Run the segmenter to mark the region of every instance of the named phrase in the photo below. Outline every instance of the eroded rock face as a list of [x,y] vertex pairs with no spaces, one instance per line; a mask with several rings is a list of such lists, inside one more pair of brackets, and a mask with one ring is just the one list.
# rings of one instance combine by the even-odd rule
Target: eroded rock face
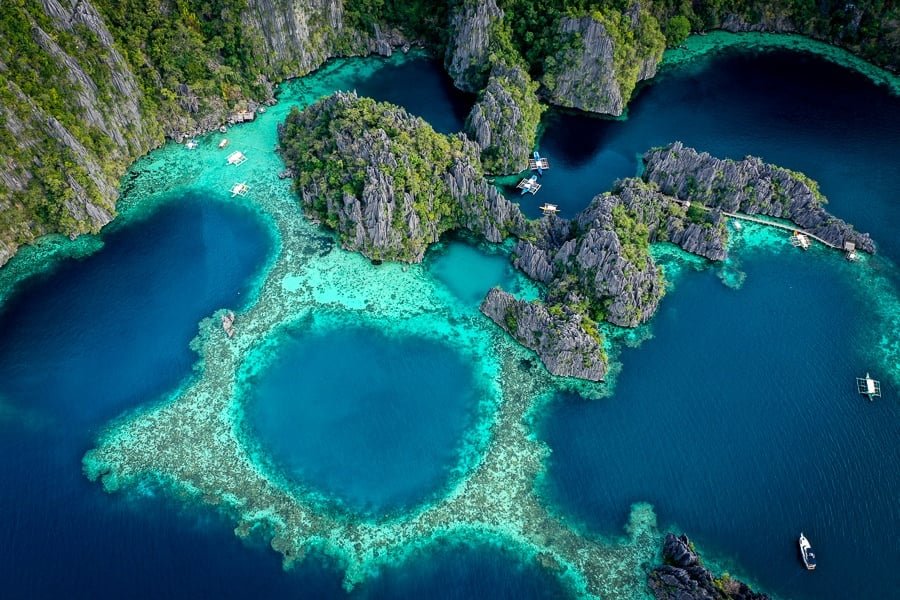
[[748,157],[740,161],[716,158],[676,142],[666,147],[652,150],[644,155],[645,169],[643,176],[645,180],[655,183],[663,193],[725,211],[764,215],[789,220],[805,230],[840,248],[847,242],[855,243],[858,249],[873,253],[876,247],[869,235],[856,232],[852,226],[828,213],[823,207],[825,200],[815,183],[804,175],[767,163],[756,157]]
[[652,241],[672,241],[687,250],[713,260],[725,258],[727,238],[724,223],[718,215],[712,214],[697,222],[690,221],[682,207],[657,191],[654,186],[632,179],[619,182],[615,191],[599,195],[571,224],[555,217],[544,219],[540,232],[533,241],[520,240],[516,248],[516,266],[534,279],[549,285],[551,301],[571,304],[587,301],[609,321],[620,326],[635,326],[645,322],[654,314],[665,288],[661,272],[645,248]]
[[[306,212],[336,230],[346,248],[359,251],[371,259],[419,262],[430,244],[451,228],[464,228],[492,242],[502,241],[508,234],[522,234],[526,221],[517,206],[509,201],[484,179],[480,166],[477,146],[463,135],[447,136],[437,133],[424,121],[393,105],[339,92],[291,116],[281,134],[286,162],[298,176],[295,182]],[[326,139],[311,139],[312,132],[328,130]]]
[[539,301],[530,302],[522,301],[499,289],[493,288],[481,304],[481,311],[521,344],[535,351],[548,370],[555,375],[573,377],[594,381],[602,381],[607,371],[607,361],[599,336],[590,334],[584,327],[582,315],[556,307],[556,314],[552,313],[545,304]]
[[492,23],[503,18],[503,12],[497,5],[495,0],[466,0],[457,4],[451,14],[449,26],[450,34],[445,56],[445,66],[455,85],[462,90],[475,92],[483,88],[487,80],[490,67],[488,60],[490,49]]
[[[635,2],[625,15],[609,15],[603,23],[597,16],[563,17],[559,25],[561,35],[571,41],[550,61],[551,65],[542,81],[548,101],[556,105],[604,114],[621,115],[637,82],[654,76],[665,46],[665,41],[654,20],[648,30],[638,35],[631,35],[632,41],[625,42],[625,36],[619,35],[621,48],[616,47],[616,39],[608,28],[636,29],[642,26],[642,19],[649,19]],[[641,43],[635,43],[632,39],[639,39]]]
[[535,93],[537,87],[524,70],[518,67],[513,68],[495,67],[486,87],[467,118],[466,131],[481,149],[482,162],[486,171],[493,174],[516,173],[526,168],[533,149],[542,108]]
[[686,535],[679,536],[669,533],[665,539],[663,550],[663,560],[665,564],[653,570],[648,576],[648,585],[657,600],[769,600],[767,595],[754,592],[745,584],[726,575],[717,579],[703,566],[698,555],[694,551]]

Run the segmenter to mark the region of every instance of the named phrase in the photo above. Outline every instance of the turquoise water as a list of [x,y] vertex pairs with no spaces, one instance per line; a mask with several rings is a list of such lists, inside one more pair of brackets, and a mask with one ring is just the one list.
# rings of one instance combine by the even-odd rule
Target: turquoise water
[[[684,528],[709,558],[781,595],[803,598],[890,597],[899,584],[894,566],[900,529],[897,385],[897,275],[897,219],[897,100],[862,78],[813,58],[782,52],[770,54],[724,54],[673,70],[642,91],[625,122],[556,115],[540,145],[554,163],[543,188],[573,212],[614,178],[635,172],[635,153],[676,138],[721,155],[759,154],[820,178],[835,213],[872,232],[884,256],[855,266],[819,249],[803,254],[752,229],[727,268],[744,275],[741,289],[725,287],[716,268],[683,270],[640,347],[624,349],[614,395],[588,402],[569,391],[534,416],[539,435],[552,447],[543,488],[553,509],[591,533],[619,534],[633,501],[651,501],[664,528]],[[459,130],[471,98],[451,92],[436,63],[398,58],[333,62],[316,75],[283,85],[280,103],[253,124],[233,129],[226,135],[250,160],[236,170],[224,168],[215,133],[193,153],[171,144],[138,163],[125,183],[124,219],[104,236],[104,249],[25,283],[0,312],[0,462],[0,507],[8,517],[0,528],[0,573],[10,597],[128,594],[147,596],[344,595],[339,566],[313,559],[286,573],[263,540],[237,541],[228,519],[166,497],[150,486],[110,495],[82,477],[80,460],[112,417],[154,402],[191,378],[196,356],[188,347],[200,320],[218,309],[252,306],[259,276],[278,241],[270,237],[264,215],[227,200],[224,191],[237,179],[251,184],[248,205],[287,195],[288,183],[276,180],[275,127],[292,104],[304,104],[335,89],[351,89],[399,102],[445,131]],[[358,311],[351,328],[310,335],[301,325],[256,374],[246,417],[262,450],[293,482],[334,494],[353,510],[379,512],[420,502],[449,481],[477,399],[485,368],[459,349],[483,338],[465,333],[485,324],[475,312],[482,293],[495,283],[531,297],[536,291],[512,273],[502,250],[451,239],[429,253],[422,267],[373,266],[335,250],[330,236],[305,225],[292,233],[309,241],[310,273],[285,278],[283,286],[332,309]],[[437,545],[359,585],[351,595],[367,597],[554,597],[562,594],[558,580],[496,547]],[[400,320],[422,335],[388,341],[377,316],[395,293],[426,293]],[[852,379],[867,369],[880,373],[886,397],[871,405],[854,394]],[[801,570],[794,541],[801,528],[819,549],[820,567],[814,575]],[[357,378],[341,377],[340,363],[353,364]]]
[[477,245],[470,240],[452,239],[434,246],[426,256],[425,264],[430,273],[441,283],[460,301],[471,307],[479,307],[488,289],[498,286],[524,299],[532,299],[537,297],[537,291],[512,265],[508,253],[499,248],[492,248],[488,245]]
[[327,493],[355,512],[381,514],[411,507],[430,497],[446,483],[458,457],[465,431],[474,424],[478,388],[472,366],[451,348],[425,338],[388,336],[374,328],[353,327],[315,333],[305,329],[292,331],[280,345],[274,363],[253,380],[247,421],[276,462],[295,482]]

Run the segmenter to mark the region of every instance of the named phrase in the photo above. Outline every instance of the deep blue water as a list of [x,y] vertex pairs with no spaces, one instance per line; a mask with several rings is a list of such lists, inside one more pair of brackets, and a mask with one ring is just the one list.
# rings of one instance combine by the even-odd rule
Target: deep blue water
[[[371,97],[377,100],[390,102],[405,107],[411,114],[422,117],[437,131],[443,133],[454,133],[462,130],[466,118],[475,100],[474,95],[463,92],[454,87],[450,79],[443,70],[441,62],[434,59],[413,60],[399,64],[388,63],[356,84],[355,88],[359,95]],[[371,60],[382,61],[376,58]]]
[[[747,283],[737,292],[724,287],[713,273],[689,274],[665,300],[653,323],[654,339],[621,355],[624,369],[613,399],[593,404],[568,395],[549,412],[543,434],[553,449],[549,490],[554,502],[592,528],[612,532],[622,525],[631,501],[652,501],[664,525],[682,528],[715,553],[735,560],[766,588],[795,598],[893,597],[900,585],[896,564],[900,551],[900,462],[897,392],[885,390],[885,401],[871,406],[854,394],[854,378],[873,368],[874,345],[865,346],[880,325],[868,310],[877,298],[862,299],[849,286],[863,286],[843,262],[790,253],[779,256],[741,256]],[[677,139],[718,156],[740,158],[750,153],[812,176],[830,200],[829,210],[873,235],[883,256],[900,263],[900,204],[895,197],[900,185],[900,101],[860,75],[808,55],[783,51],[755,52],[731,51],[666,73],[639,92],[624,122],[551,112],[540,150],[553,161],[543,187],[571,216],[619,177],[635,175],[640,152]],[[795,539],[802,529],[817,548],[820,567],[812,578],[800,570]],[[894,269],[888,279],[900,283]]]
[[[615,533],[626,519],[630,502],[651,501],[663,527],[685,531],[714,556],[734,561],[768,590],[793,598],[889,598],[899,589],[900,523],[900,411],[897,404],[898,390],[882,377],[884,398],[871,404],[856,394],[854,378],[871,368],[870,349],[862,345],[872,321],[864,317],[868,301],[852,288],[858,283],[846,271],[853,268],[839,258],[828,261],[793,251],[775,255],[751,252],[742,261],[747,280],[738,292],[723,285],[713,270],[687,274],[664,300],[653,324],[654,338],[620,356],[624,366],[613,399],[590,402],[571,395],[561,396],[543,421],[541,435],[553,449],[548,487],[550,499],[591,529]],[[813,543],[820,564],[815,574],[806,573],[799,558],[796,539],[802,530]]]
[[439,342],[415,336],[391,337],[371,327],[353,327],[324,332],[294,331],[280,344],[277,358],[252,383],[247,419],[250,429],[291,479],[334,495],[353,511],[381,514],[416,505],[443,489],[457,461],[466,430],[473,425],[478,402],[478,388],[472,367],[456,350]]

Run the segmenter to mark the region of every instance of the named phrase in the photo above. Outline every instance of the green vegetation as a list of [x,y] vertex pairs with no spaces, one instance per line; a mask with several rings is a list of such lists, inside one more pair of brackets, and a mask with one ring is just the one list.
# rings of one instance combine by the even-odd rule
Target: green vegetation
[[[1,239],[18,243],[44,232],[76,233],[91,228],[91,223],[78,223],[64,207],[77,196],[110,211],[113,200],[105,189],[114,189],[128,162],[162,140],[165,130],[187,127],[211,114],[222,115],[268,93],[270,82],[303,71],[293,58],[269,57],[256,29],[248,26],[248,0],[91,0],[86,10],[96,9],[113,38],[111,46],[87,26],[49,16],[37,0],[6,0],[0,22],[0,143],[3,149],[0,167],[17,182],[12,186],[0,182],[0,198],[11,198],[0,217]],[[630,0],[496,0],[506,15],[491,26],[491,57],[484,74],[494,65],[521,66],[550,88],[571,54],[582,42],[577,35],[560,34],[560,19],[590,16],[601,22],[615,43],[614,67],[623,99],[631,95],[643,60],[666,45],[679,45],[687,33],[720,26],[726,16],[737,15],[750,24],[789,22],[801,33],[838,44],[877,64],[900,68],[900,4],[881,0],[857,0],[851,4],[806,0],[643,0],[639,5]],[[410,39],[428,42],[439,54],[447,41],[449,12],[464,0],[342,0],[344,31],[335,31],[319,9],[300,4],[294,8],[305,11],[309,33],[304,51],[317,57],[361,52],[374,28],[397,27]],[[120,99],[114,80],[132,74],[138,85],[143,135],[117,146],[109,132],[90,124],[81,105],[88,103],[99,115],[115,111]],[[531,84],[517,92],[516,101],[525,109],[520,128],[529,141],[540,111]],[[75,62],[91,81],[85,88],[66,64]],[[502,151],[491,148],[484,156],[489,165]],[[817,188],[810,186],[819,202],[826,201]],[[75,141],[63,140],[59,126]],[[288,10],[289,6],[279,3],[274,10]]]
[[683,15],[680,14],[670,17],[666,25],[665,32],[668,47],[676,47],[682,44],[690,34],[691,30],[691,22]]
[[519,171],[524,165],[523,160],[535,146],[537,131],[545,107],[537,98],[538,83],[531,80],[526,72],[519,68],[496,68],[486,88],[478,99],[480,103],[485,104],[485,94],[493,95],[492,105],[500,114],[495,114],[488,110],[489,124],[492,131],[491,144],[481,152],[482,165],[488,173],[507,173]]
[[650,259],[649,250],[649,231],[647,225],[639,221],[637,217],[623,206],[619,204],[612,209],[613,226],[622,246],[622,254],[628,261],[637,266],[643,265]]
[[[295,108],[287,118],[281,141],[282,152],[286,162],[297,174],[295,185],[303,197],[306,210],[338,231],[347,243],[356,235],[340,222],[339,209],[346,194],[362,200],[366,186],[367,168],[372,163],[359,156],[375,157],[380,171],[388,178],[394,208],[392,229],[403,232],[402,248],[363,248],[371,258],[409,260],[421,253],[433,239],[423,239],[433,233],[437,236],[458,226],[461,206],[451,195],[443,177],[458,158],[470,151],[460,137],[438,134],[423,120],[411,117],[402,109],[393,105],[351,95],[335,95],[322,100],[301,112]],[[416,231],[406,225],[407,214],[403,214],[404,197],[412,198],[412,208],[420,225]],[[470,156],[471,163],[478,165],[477,157]],[[315,190],[304,196],[304,190]]]
[[344,0],[343,5],[345,23],[354,29],[371,33],[375,26],[393,26],[399,28],[412,38],[437,46],[446,44],[448,11],[451,2],[436,2],[425,0]]

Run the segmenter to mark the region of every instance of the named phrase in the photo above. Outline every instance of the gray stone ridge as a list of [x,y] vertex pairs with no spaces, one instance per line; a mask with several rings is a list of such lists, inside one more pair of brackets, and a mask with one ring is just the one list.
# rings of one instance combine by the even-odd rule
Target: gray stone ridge
[[648,586],[657,600],[769,600],[767,595],[755,592],[744,583],[732,578],[727,574],[715,579],[711,572],[704,567],[699,556],[686,535],[676,536],[670,532],[665,538],[662,556],[664,564],[651,571],[648,576]]
[[725,211],[757,214],[784,219],[840,248],[847,242],[854,243],[857,249],[871,253],[875,253],[875,244],[869,235],[857,232],[852,226],[827,212],[823,206],[827,201],[818,189],[817,184],[801,173],[763,162],[760,158],[749,156],[742,160],[720,159],[676,142],[665,147],[651,150],[644,155],[645,170],[642,178],[657,185],[663,193]]
[[[338,232],[344,247],[360,252],[374,260],[398,260],[406,262],[421,262],[429,245],[450,229],[463,228],[494,243],[501,242],[508,234],[522,234],[527,224],[517,205],[506,199],[481,173],[477,145],[461,134],[450,138],[454,150],[439,174],[413,165],[422,163],[418,156],[410,156],[416,145],[401,143],[384,129],[401,132],[409,139],[440,137],[424,120],[409,115],[405,109],[381,103],[372,108],[354,93],[338,92],[290,118],[282,134],[283,146],[293,146],[289,141],[294,132],[303,132],[322,123],[329,123],[332,130],[328,145],[314,154],[320,165],[340,160],[344,165],[356,165],[340,173],[340,183],[317,172],[308,181],[299,179],[297,188],[307,213],[329,224]],[[376,109],[385,126],[366,127],[357,119],[346,115]],[[401,171],[423,178],[423,185],[416,190],[395,177]],[[350,183],[357,178],[363,182],[358,191]],[[295,159],[289,151],[285,156],[290,167]],[[306,147],[303,152],[314,153]]]
[[503,19],[504,12],[497,5],[495,0],[467,0],[456,4],[450,15],[448,44],[445,53],[445,67],[457,88],[475,93],[485,86],[490,68],[489,61],[492,27],[494,23]]
[[541,301],[528,302],[520,300],[496,287],[490,291],[480,306],[481,311],[517,341],[535,352],[550,373],[558,376],[575,377],[592,381],[602,381],[607,371],[607,361],[600,339],[589,334],[582,325],[583,316],[572,310],[561,310],[554,316]]
[[[469,114],[465,126],[466,133],[478,144],[482,151],[482,162],[486,171],[495,174],[505,174],[516,173],[526,169],[534,146],[541,109],[528,75],[521,67],[494,66],[486,86]],[[535,117],[525,113],[532,107]]]
[[587,302],[608,321],[617,325],[631,327],[644,323],[654,314],[665,289],[661,271],[646,250],[649,242],[670,241],[688,251],[713,260],[722,260],[726,255],[727,233],[724,221],[718,213],[712,212],[695,221],[691,220],[680,204],[658,192],[654,186],[637,179],[619,181],[613,191],[597,195],[588,207],[571,223],[553,216],[543,220],[540,234],[529,240],[520,240],[516,248],[515,265],[534,279],[548,285],[549,301],[569,305]]
[[562,37],[579,40],[577,44],[566,45],[554,59],[554,66],[543,80],[545,95],[548,101],[555,105],[603,114],[622,115],[635,83],[652,77],[656,74],[657,66],[662,57],[662,49],[641,56],[637,49],[633,58],[639,65],[636,73],[627,75],[623,72],[624,66],[615,61],[616,52],[625,51],[616,47],[616,43],[603,23],[590,16],[576,17],[562,17],[559,26]]

